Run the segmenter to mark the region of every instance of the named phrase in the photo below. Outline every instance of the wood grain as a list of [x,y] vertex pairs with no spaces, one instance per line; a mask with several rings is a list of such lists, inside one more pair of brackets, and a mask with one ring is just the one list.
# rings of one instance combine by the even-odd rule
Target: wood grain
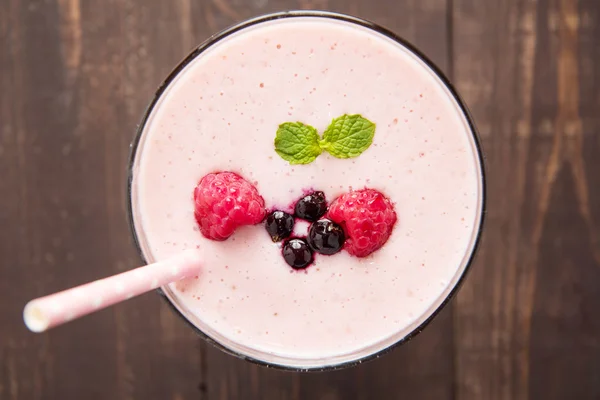
[[[597,236],[600,176],[594,173],[600,165],[592,155],[599,153],[597,116],[586,104],[597,99],[598,81],[593,79],[598,71],[597,48],[590,47],[590,38],[599,23],[597,2],[558,0],[487,2],[456,0],[454,4],[455,82],[472,108],[484,139],[487,158],[489,188],[488,221],[483,248],[474,271],[457,299],[456,311],[457,397],[462,399],[599,398],[600,383],[597,379],[600,355],[597,336],[600,329],[593,316],[600,298],[592,283],[600,277],[600,262]],[[580,63],[587,63],[587,79],[580,78]],[[588,24],[588,32],[580,30],[580,21],[585,18]],[[579,45],[581,36],[589,46],[585,49]],[[587,94],[580,90],[583,85],[591,87]]]
[[[0,399],[363,399],[600,399],[600,290],[600,160],[600,3],[596,0],[177,0],[108,0],[100,3],[77,0],[0,0],[0,335]],[[199,340],[157,296],[147,295],[39,336],[27,332],[21,321],[21,308],[28,299],[133,267],[140,261],[130,238],[125,212],[125,168],[129,144],[141,113],[158,84],[192,48],[217,31],[251,16],[293,8],[333,10],[357,15],[387,26],[418,46],[451,76],[476,117],[487,155],[489,197],[486,232],[479,257],[459,295],[419,337],[377,360],[343,371],[303,374],[267,369],[231,357]]]
[[[2,303],[1,322],[3,381],[0,398],[148,398],[189,397],[197,394],[203,378],[201,357],[205,346],[162,303],[157,296],[145,296],[43,335],[30,335],[20,322],[20,310],[27,299],[78,284],[135,266],[140,261],[130,240],[125,214],[125,169],[129,143],[143,108],[160,80],[187,49],[169,43],[168,34],[178,23],[174,16],[169,19],[157,1],[151,4],[115,1],[99,3],[72,1],[54,2],[4,2],[0,17],[6,30],[1,44],[7,44],[8,54],[2,51],[2,154],[0,168],[6,172],[2,181],[2,233],[0,241],[2,260]],[[158,31],[150,28],[158,20],[172,23]]]

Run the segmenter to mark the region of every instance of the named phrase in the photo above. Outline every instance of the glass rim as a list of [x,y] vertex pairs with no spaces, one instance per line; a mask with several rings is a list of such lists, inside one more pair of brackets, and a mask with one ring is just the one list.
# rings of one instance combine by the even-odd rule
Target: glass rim
[[484,155],[480,137],[469,109],[450,81],[439,67],[410,42],[384,27],[365,19],[335,12],[311,10],[296,10],[266,14],[242,21],[212,35],[193,50],[171,71],[158,87],[143,114],[130,147],[127,169],[127,217],[134,244],[143,262],[147,263],[135,226],[132,196],[134,168],[138,148],[149,118],[162,95],[171,83],[185,67],[206,50],[223,39],[237,32],[258,24],[286,18],[309,17],[332,19],[358,25],[376,32],[388,38],[404,47],[426,65],[448,91],[464,117],[473,140],[475,157],[481,174],[479,178],[480,189],[479,212],[475,234],[471,241],[470,254],[465,253],[464,267],[453,286],[442,301],[423,321],[404,336],[393,343],[374,352],[355,359],[335,364],[312,367],[301,367],[269,362],[246,355],[227,347],[211,337],[190,321],[173,303],[160,287],[156,290],[174,312],[203,339],[222,351],[241,359],[266,367],[291,371],[314,372],[338,370],[378,358],[410,340],[420,333],[439,313],[449,302],[459,290],[470,270],[481,242],[486,212],[487,187]]

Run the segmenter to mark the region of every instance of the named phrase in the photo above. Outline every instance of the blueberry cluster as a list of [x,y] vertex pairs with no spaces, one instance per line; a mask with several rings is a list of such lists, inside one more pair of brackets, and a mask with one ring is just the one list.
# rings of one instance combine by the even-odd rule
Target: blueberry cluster
[[[326,255],[331,255],[341,251],[345,241],[345,235],[341,226],[328,219],[322,218],[327,211],[327,202],[323,192],[319,191],[309,194],[297,201],[294,207],[294,216],[282,211],[276,210],[267,216],[265,226],[267,231],[275,243],[284,240],[282,251],[283,258],[293,269],[304,269],[312,263],[314,252]],[[291,238],[296,218],[302,219],[311,222],[307,238],[301,237]]]

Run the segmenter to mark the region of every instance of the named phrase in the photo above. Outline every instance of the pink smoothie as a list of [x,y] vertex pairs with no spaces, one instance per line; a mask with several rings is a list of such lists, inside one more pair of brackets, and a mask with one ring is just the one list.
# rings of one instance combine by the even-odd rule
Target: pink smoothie
[[[177,308],[197,327],[225,347],[252,358],[293,367],[310,368],[340,364],[376,353],[403,338],[434,313],[458,281],[474,246],[482,211],[482,172],[469,123],[452,95],[427,65],[405,47],[376,32],[353,23],[314,17],[298,17],[260,23],[227,36],[199,55],[178,74],[156,104],[143,131],[133,169],[132,197],[134,225],[147,261],[162,260],[186,249],[199,247],[205,253],[206,265],[199,277],[162,288]],[[305,189],[323,190],[329,200],[352,188],[370,187],[381,191],[394,202],[399,219],[387,244],[368,258],[354,258],[343,251],[335,255],[317,257],[314,265],[301,272],[294,272],[282,258],[280,245],[273,243],[262,225],[241,228],[225,242],[209,241],[200,234],[193,213],[193,188],[206,173],[233,170],[255,184],[269,208],[286,206],[299,199]],[[278,125],[287,121],[302,121],[323,132],[333,118],[345,114],[360,114],[377,124],[373,145],[358,158],[341,160],[324,153],[312,164],[291,166],[275,153],[273,142]]]

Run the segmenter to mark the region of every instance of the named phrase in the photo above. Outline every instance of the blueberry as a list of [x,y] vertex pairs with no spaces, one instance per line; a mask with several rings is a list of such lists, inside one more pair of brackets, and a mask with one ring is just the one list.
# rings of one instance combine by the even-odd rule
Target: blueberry
[[313,259],[313,255],[311,250],[307,243],[304,239],[290,239],[284,244],[282,253],[285,260],[292,268],[297,269],[301,269],[305,268],[312,263]]
[[323,192],[317,191],[305,196],[296,203],[295,208],[295,215],[299,218],[307,220],[312,222],[317,221],[320,217],[324,215],[327,210],[327,206],[325,196]]
[[311,248],[315,251],[322,254],[329,255],[335,254],[341,250],[345,241],[345,235],[341,226],[327,219],[322,219],[312,224],[309,230],[308,237],[308,242]]
[[280,241],[290,236],[293,230],[294,226],[294,220],[293,216],[289,214],[282,211],[275,211],[270,214],[266,217],[265,227],[274,242]]

